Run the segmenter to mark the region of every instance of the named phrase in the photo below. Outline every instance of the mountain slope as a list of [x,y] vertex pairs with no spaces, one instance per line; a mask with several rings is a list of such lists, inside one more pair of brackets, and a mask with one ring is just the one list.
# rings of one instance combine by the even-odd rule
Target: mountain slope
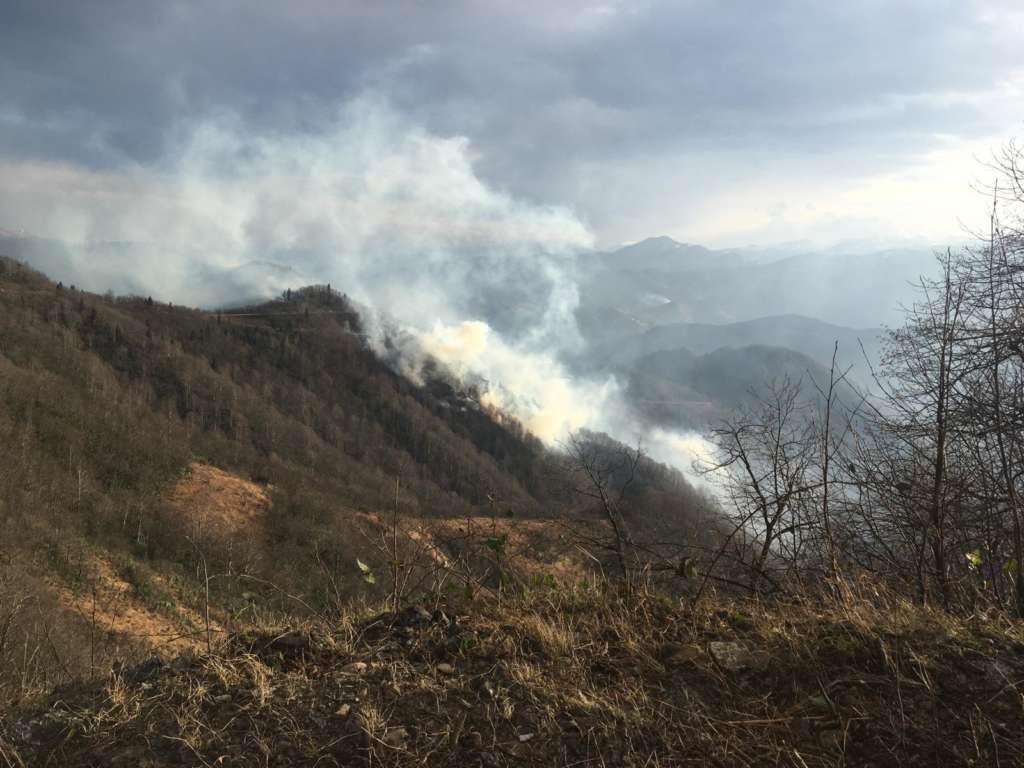
[[728,324],[690,323],[675,323],[660,325],[612,342],[594,345],[587,353],[592,360],[605,366],[629,366],[644,356],[658,352],[684,348],[697,354],[705,354],[719,349],[749,346],[771,346],[788,348],[807,356],[818,365],[830,366],[836,342],[839,346],[837,360],[841,367],[852,366],[857,378],[867,380],[869,376],[863,354],[873,361],[878,359],[882,329],[852,329],[797,315],[781,315]]
[[[758,345],[722,348],[700,355],[685,349],[659,351],[639,358],[628,371],[628,393],[632,402],[654,423],[673,424],[700,429],[753,402],[754,393],[761,391],[772,381],[780,382],[784,379],[801,383],[805,398],[812,400],[817,397],[815,386],[827,387],[830,371],[805,355],[787,348]],[[844,383],[840,383],[836,395],[839,401],[851,406],[859,402],[857,392]]]
[[[723,551],[714,515],[674,472],[626,453],[608,438],[584,434],[585,462],[572,474],[563,460],[439,371],[420,387],[399,376],[367,345],[359,316],[344,297],[321,286],[294,292],[282,300],[221,314],[68,290],[11,261],[0,259],[0,545],[0,766],[273,765],[828,765],[1018,764],[1021,760],[1022,627],[991,610],[961,618],[895,597],[883,583],[852,578],[822,599],[731,599],[729,578],[699,584],[690,554]],[[739,379],[808,364],[789,349],[744,348],[707,353],[661,352],[640,360],[638,369],[698,396],[714,389],[739,398]],[[600,505],[581,503],[574,487],[590,472],[604,478],[590,500],[609,497],[635,532],[682,544],[628,581],[617,579]]]
[[[291,292],[289,298],[228,313],[203,312],[137,298],[103,297],[60,286],[10,260],[0,259],[0,443],[8,447],[0,473],[0,692],[16,698],[67,676],[103,670],[114,657],[133,658],[185,644],[200,646],[231,627],[331,610],[350,600],[377,599],[397,583],[388,563],[448,562],[450,580],[466,588],[493,589],[496,580],[545,570],[572,575],[584,556],[564,537],[567,517],[598,529],[602,519],[575,499],[558,458],[514,421],[481,405],[476,393],[439,374],[420,386],[396,373],[368,346],[358,314],[343,296],[320,286]],[[637,531],[655,524],[682,543],[693,530],[690,513],[706,506],[678,474],[645,460],[626,500]],[[419,569],[406,588],[423,589],[429,570]]]

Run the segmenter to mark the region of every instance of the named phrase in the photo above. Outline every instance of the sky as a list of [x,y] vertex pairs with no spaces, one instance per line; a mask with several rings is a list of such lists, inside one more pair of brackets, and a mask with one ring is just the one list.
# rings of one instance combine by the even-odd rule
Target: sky
[[[366,124],[387,124],[387,136],[420,137],[428,151],[448,152],[457,171],[507,207],[568,216],[589,234],[577,240],[601,247],[657,235],[718,246],[854,239],[946,241],[982,220],[987,203],[972,187],[987,182],[986,157],[1024,131],[1024,9],[1018,0],[779,0],[544,2],[278,0],[79,0],[5,0],[0,5],[0,227],[37,234],[109,239],[144,236],[129,218],[156,232],[176,217],[183,197],[193,192],[198,154],[207,202],[215,179],[237,193],[237,166],[264,167],[250,159],[268,146],[285,147],[299,177],[312,169],[294,158],[307,146],[318,163],[332,162],[354,136],[367,152]],[[246,136],[227,153],[196,152],[212,135]],[[384,156],[406,158],[392,143],[383,143]],[[136,205],[141,197],[153,202],[141,214]]]

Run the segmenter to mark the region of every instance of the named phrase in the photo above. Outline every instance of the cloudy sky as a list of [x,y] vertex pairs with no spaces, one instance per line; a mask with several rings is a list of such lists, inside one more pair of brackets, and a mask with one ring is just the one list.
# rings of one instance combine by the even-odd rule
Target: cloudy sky
[[274,0],[188,2],[3,0],[0,11],[0,227],[42,234],[55,223],[46,213],[68,198],[94,213],[118,195],[158,194],[159,180],[177,174],[199,126],[230,123],[235,131],[294,146],[318,142],[343,119],[360,120],[350,105],[371,102],[392,121],[458,152],[488,192],[532,206],[568,208],[602,246],[663,233],[685,241],[724,245],[818,239],[922,237],[942,241],[978,219],[986,205],[969,187],[986,173],[976,160],[1024,131],[1024,9],[1018,0],[776,0],[551,2]]

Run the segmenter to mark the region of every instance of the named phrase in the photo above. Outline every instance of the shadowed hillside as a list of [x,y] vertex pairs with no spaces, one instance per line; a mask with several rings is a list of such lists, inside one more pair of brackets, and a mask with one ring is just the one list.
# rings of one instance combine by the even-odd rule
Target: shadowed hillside
[[[750,405],[767,382],[787,380],[801,383],[806,399],[814,399],[815,386],[828,386],[829,370],[803,354],[790,349],[768,346],[748,346],[736,348],[724,348],[698,355],[686,349],[660,351],[638,358],[628,371],[629,398],[652,423],[675,424],[702,430],[727,417],[736,410]],[[842,402],[855,406],[861,396],[850,386],[841,381],[835,396]]]
[[865,382],[870,381],[870,373],[864,359],[865,355],[876,366],[879,359],[881,329],[850,329],[795,315],[784,315],[728,324],[674,323],[657,326],[629,338],[628,344],[621,341],[596,346],[587,356],[594,361],[607,365],[629,365],[646,355],[685,347],[696,354],[704,354],[721,349],[754,346],[784,347],[807,356],[819,366],[829,366],[837,342],[839,346],[838,362],[844,367],[851,366],[858,379]]

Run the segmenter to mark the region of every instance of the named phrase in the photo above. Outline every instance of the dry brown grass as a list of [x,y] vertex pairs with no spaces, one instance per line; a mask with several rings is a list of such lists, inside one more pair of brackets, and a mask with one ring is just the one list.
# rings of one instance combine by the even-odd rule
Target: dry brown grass
[[[132,586],[117,571],[107,559],[92,554],[88,560],[88,589],[75,591],[56,579],[50,579],[50,588],[64,609],[74,613],[96,633],[124,636],[141,647],[157,652],[197,650],[202,644],[201,634],[197,629],[202,623],[201,616],[176,600],[173,605],[160,611],[138,599]],[[156,575],[148,577],[160,582]]]
[[202,539],[207,535],[245,534],[251,537],[262,525],[265,514],[270,505],[268,490],[255,483],[208,464],[193,462],[189,467],[189,471],[181,478],[169,494],[169,502],[173,510],[186,521],[195,539]]
[[[665,766],[1020,765],[1024,757],[1024,628],[998,616],[954,617],[916,607],[863,584],[836,606],[809,599],[782,605],[712,598],[695,607],[648,593],[626,595],[607,587],[565,587],[535,591],[496,602],[462,604],[455,624],[443,615],[406,621],[410,613],[269,632],[231,636],[214,655],[186,655],[169,664],[125,671],[100,684],[54,694],[47,706],[0,724],[0,765],[150,765],[608,765]],[[746,641],[753,668],[729,671],[708,650],[718,641]]]

